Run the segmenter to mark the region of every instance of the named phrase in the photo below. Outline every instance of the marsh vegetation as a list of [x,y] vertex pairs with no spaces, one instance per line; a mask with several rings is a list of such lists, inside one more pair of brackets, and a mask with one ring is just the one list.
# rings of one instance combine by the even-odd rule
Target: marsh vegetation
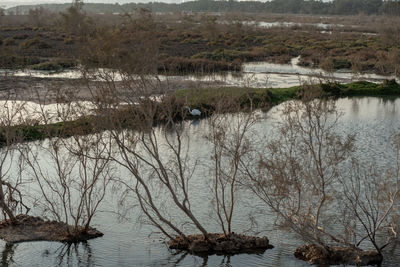
[[[81,1],[75,1],[72,6],[55,17],[42,8],[25,14],[6,14],[1,22],[1,67],[9,69],[59,70],[76,67],[80,78],[69,81],[54,79],[30,90],[20,89],[32,79],[19,79],[5,71],[2,77],[2,112],[0,116],[0,205],[4,220],[0,224],[0,236],[9,243],[36,240],[58,241],[77,244],[99,236],[114,241],[130,232],[110,217],[133,220],[141,226],[136,244],[148,244],[145,235],[163,240],[170,251],[183,254],[174,264],[178,265],[189,254],[204,257],[203,266],[213,254],[226,254],[228,266],[231,255],[247,253],[267,254],[278,241],[277,232],[285,237],[296,257],[313,264],[345,264],[366,265],[396,262],[398,254],[399,209],[399,139],[398,100],[381,100],[400,95],[400,85],[393,79],[378,83],[359,81],[345,84],[319,77],[319,82],[303,82],[291,88],[253,88],[248,84],[240,87],[185,85],[177,88],[167,77],[172,74],[205,73],[241,70],[243,62],[254,61],[287,62],[300,55],[299,64],[331,70],[350,69],[355,72],[369,71],[399,77],[399,40],[387,36],[398,31],[397,17],[374,17],[378,23],[357,27],[353,22],[371,20],[366,16],[349,17],[340,25],[332,17],[328,33],[322,32],[317,18],[288,16],[284,19],[299,20],[291,25],[262,26],[263,17],[259,14],[187,14],[179,12],[156,15],[142,9],[119,15],[86,13]],[[388,101],[394,109],[378,116],[389,117],[391,121],[379,140],[384,149],[379,156],[386,160],[379,161],[375,152],[363,153],[367,148],[363,142],[373,142],[348,120],[337,106],[342,101],[353,101],[355,114],[359,95],[370,101]],[[367,122],[363,130],[367,133],[375,132]],[[379,30],[390,22],[387,32]],[[274,21],[277,15],[269,15]]]

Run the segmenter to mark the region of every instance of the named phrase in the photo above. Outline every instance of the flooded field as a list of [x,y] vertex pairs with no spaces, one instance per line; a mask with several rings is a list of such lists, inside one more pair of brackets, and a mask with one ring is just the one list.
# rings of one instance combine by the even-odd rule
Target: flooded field
[[[292,59],[290,64],[278,64],[266,62],[252,62],[244,63],[242,72],[225,72],[213,74],[203,74],[172,76],[159,75],[156,77],[162,81],[179,82],[203,82],[226,86],[245,86],[261,88],[269,87],[270,88],[282,88],[300,85],[305,82],[312,82],[316,83],[330,81],[335,81],[345,83],[362,80],[374,82],[381,82],[387,79],[397,79],[393,76],[387,76],[370,73],[362,73],[358,74],[350,71],[339,71],[329,72],[316,68],[307,68],[298,65],[300,57],[297,57]],[[58,72],[40,71],[26,70],[16,71],[0,70],[0,74],[19,77],[57,78],[64,79],[77,79],[82,77],[81,71],[77,69]],[[93,72],[97,72],[100,80],[103,72],[105,76],[112,74],[112,70],[106,69],[98,69]],[[116,72],[113,79],[116,81],[122,80],[121,76]]]

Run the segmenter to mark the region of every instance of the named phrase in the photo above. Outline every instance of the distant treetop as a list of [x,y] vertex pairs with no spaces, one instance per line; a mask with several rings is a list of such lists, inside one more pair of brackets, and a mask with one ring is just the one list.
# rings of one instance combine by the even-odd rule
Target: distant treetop
[[[128,12],[135,8],[145,8],[155,12],[171,12],[175,11],[198,12],[239,12],[262,13],[281,13],[304,14],[333,15],[351,15],[364,14],[373,15],[386,14],[400,16],[400,0],[334,0],[329,2],[325,2],[317,0],[273,0],[269,2],[251,1],[235,1],[233,0],[227,1],[199,0],[193,1],[183,2],[179,4],[173,3],[153,2],[145,3],[112,4],[96,3],[85,3],[83,8],[86,12],[95,13],[108,13],[106,12],[119,13]],[[18,10],[19,14],[27,14],[30,10],[40,6],[54,12],[60,12],[64,11],[70,7],[71,3],[66,4],[55,4],[27,5],[19,6],[7,9],[7,13],[14,13]],[[83,1],[79,0],[74,0],[73,5],[81,5]]]

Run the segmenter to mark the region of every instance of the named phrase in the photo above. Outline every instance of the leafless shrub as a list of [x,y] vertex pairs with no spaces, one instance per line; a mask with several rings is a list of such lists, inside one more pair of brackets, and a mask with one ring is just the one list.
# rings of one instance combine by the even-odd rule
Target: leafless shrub
[[[42,210],[44,215],[73,226],[72,229],[66,228],[69,234],[76,237],[87,232],[100,204],[104,198],[109,184],[114,175],[113,168],[110,163],[111,147],[111,137],[104,132],[96,131],[91,135],[86,134],[85,125],[77,125],[69,138],[65,137],[62,128],[59,132],[59,137],[50,138],[42,142],[30,143],[25,144],[20,150],[28,169],[27,173],[35,182],[34,188],[39,196],[36,202]],[[59,123],[66,124],[77,114],[81,112],[82,107],[71,101],[57,104],[57,110]],[[54,122],[48,118],[49,114],[43,107],[39,121],[44,129]]]
[[15,216],[17,212],[29,211],[29,209],[24,203],[25,196],[22,194],[21,187],[26,181],[22,179],[21,173],[24,167],[24,166],[17,152],[19,146],[19,142],[23,139],[23,132],[17,130],[14,125],[26,123],[21,115],[25,111],[24,102],[15,101],[11,92],[5,96],[5,100],[1,101],[0,124],[0,205],[4,217],[10,219],[13,223],[15,220]]
[[258,162],[250,166],[243,162],[243,169],[249,177],[249,189],[253,192],[270,208],[277,214],[280,226],[290,229],[305,241],[316,245],[329,254],[331,248],[334,244],[351,249],[358,248],[369,242],[380,255],[389,242],[386,238],[397,234],[399,188],[398,184],[399,170],[398,156],[396,167],[385,172],[376,172],[376,167],[364,168],[354,159],[355,143],[355,135],[337,132],[340,115],[333,100],[323,99],[314,99],[315,90],[304,91],[303,100],[284,103],[279,112],[277,131],[271,141],[267,142],[265,153],[260,153]]
[[[206,133],[206,139],[211,145],[211,159],[209,163],[210,174],[212,182],[210,186],[213,196],[213,209],[217,216],[220,225],[224,234],[228,235],[232,233],[232,221],[236,204],[240,201],[240,192],[246,178],[245,173],[241,171],[241,165],[248,160],[247,156],[254,152],[254,147],[256,142],[255,133],[253,130],[255,124],[261,120],[261,115],[252,110],[248,112],[240,112],[240,106],[232,109],[232,106],[239,105],[233,100],[228,97],[219,103],[215,115],[208,119],[209,125],[209,129]],[[224,112],[225,109],[236,110],[240,113],[233,114]],[[251,96],[248,100],[251,101]]]
[[88,33],[90,24],[87,16],[83,10],[83,6],[84,4],[82,0],[73,0],[71,7],[69,7],[65,13],[60,13],[62,22],[61,24],[64,28],[65,32],[79,36],[85,38]]
[[383,249],[388,245],[392,236],[397,237],[398,233],[399,193],[400,195],[399,180],[400,176],[399,141],[399,134],[394,136],[393,141],[396,153],[396,159],[394,166],[390,166],[387,170],[380,171],[375,167],[364,168],[358,163],[353,163],[351,169],[342,177],[341,182],[343,186],[343,197],[342,202],[343,208],[349,212],[353,227],[348,227],[351,240],[358,248],[361,244],[369,241],[380,255]]
[[279,111],[281,120],[277,122],[277,134],[271,141],[267,143],[266,154],[260,156],[259,164],[254,168],[260,170],[257,174],[252,172],[248,167],[246,169],[251,181],[250,189],[273,210],[277,213],[282,226],[288,227],[305,240],[326,249],[329,240],[342,243],[330,231],[335,223],[336,212],[333,206],[333,200],[337,193],[337,185],[342,166],[349,158],[353,149],[354,136],[350,135],[343,137],[335,131],[340,114],[336,109],[334,100],[316,99],[306,90],[303,101],[291,101],[283,104],[283,108]]

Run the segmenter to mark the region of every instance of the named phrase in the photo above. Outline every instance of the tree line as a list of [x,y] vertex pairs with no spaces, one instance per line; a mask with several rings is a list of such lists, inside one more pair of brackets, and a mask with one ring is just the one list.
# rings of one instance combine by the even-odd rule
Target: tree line
[[[128,12],[135,8],[143,8],[148,9],[154,12],[171,12],[175,11],[194,12],[239,12],[262,13],[282,13],[305,14],[332,15],[356,15],[361,13],[372,15],[379,15],[383,14],[400,16],[400,1],[396,0],[335,0],[330,2],[326,2],[315,0],[274,0],[269,2],[249,1],[224,1],[200,0],[198,1],[191,1],[178,4],[172,3],[155,2],[145,3],[114,4],[88,3],[84,6],[85,11],[96,13],[119,13]],[[27,14],[29,10],[39,7],[35,5],[24,5],[6,9],[7,13],[12,14]],[[70,7],[70,4],[45,4],[40,6],[51,11],[56,12],[64,11]]]

